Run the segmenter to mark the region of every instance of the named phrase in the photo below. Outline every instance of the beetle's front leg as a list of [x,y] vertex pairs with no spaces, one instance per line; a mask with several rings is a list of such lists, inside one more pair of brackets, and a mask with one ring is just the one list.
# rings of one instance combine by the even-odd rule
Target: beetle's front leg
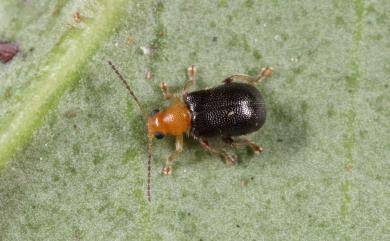
[[264,69],[263,67],[259,74],[253,77],[248,75],[239,74],[230,76],[223,81],[226,84],[230,83],[234,81],[245,81],[249,83],[250,84],[254,84],[259,83],[266,78],[272,75],[272,71],[273,71],[272,67],[265,67]]
[[167,158],[165,166],[162,171],[164,175],[171,175],[173,170],[172,168],[172,164],[173,162],[176,158],[179,153],[182,152],[183,148],[183,135],[179,135],[181,136],[176,136],[176,141],[175,152],[174,152]]
[[208,142],[207,139],[203,138],[199,138],[198,140],[202,147],[211,154],[215,155],[219,155],[223,157],[225,159],[225,163],[228,165],[232,165],[236,163],[237,157],[234,155],[227,153],[225,150],[221,149],[216,149],[211,147]]
[[255,154],[259,155],[263,150],[263,148],[254,143],[247,139],[242,138],[238,138],[234,139],[231,137],[223,137],[222,140],[226,143],[236,148],[247,146],[252,149],[255,153]]

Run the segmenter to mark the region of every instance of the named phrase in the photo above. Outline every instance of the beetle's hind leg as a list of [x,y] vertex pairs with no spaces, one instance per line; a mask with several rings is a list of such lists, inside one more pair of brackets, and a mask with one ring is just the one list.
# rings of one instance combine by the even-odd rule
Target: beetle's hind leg
[[257,155],[261,153],[263,150],[263,148],[254,143],[247,139],[242,138],[238,138],[234,139],[231,137],[223,137],[222,140],[226,143],[236,148],[241,148],[239,147],[247,146],[253,150]]
[[218,149],[210,147],[209,143],[208,143],[207,139],[203,138],[199,138],[198,140],[202,147],[211,154],[215,155],[219,155],[223,157],[225,159],[225,163],[228,165],[231,165],[236,163],[237,157],[234,155],[228,153],[224,150],[222,149]]
[[259,83],[266,78],[272,75],[272,71],[273,71],[272,67],[264,67],[266,68],[262,68],[262,69],[258,75],[254,76],[252,76],[240,74],[230,76],[223,81],[226,84],[230,83],[234,81],[245,81],[249,83],[250,84],[255,84]]

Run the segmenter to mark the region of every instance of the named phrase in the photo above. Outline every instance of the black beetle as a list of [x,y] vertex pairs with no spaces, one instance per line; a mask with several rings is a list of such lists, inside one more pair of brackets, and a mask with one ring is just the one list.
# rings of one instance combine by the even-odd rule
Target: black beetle
[[[166,135],[171,135],[176,137],[176,150],[167,158],[163,173],[166,175],[172,175],[172,162],[183,149],[183,135],[186,133],[198,140],[202,147],[211,154],[220,155],[224,158],[227,164],[233,164],[236,160],[236,156],[228,153],[225,150],[213,148],[208,144],[207,137],[220,136],[225,142],[235,147],[244,146],[248,146],[258,154],[262,151],[261,147],[246,139],[240,138],[233,139],[232,137],[244,135],[256,131],[264,124],[266,117],[266,113],[264,101],[259,91],[254,85],[267,77],[272,76],[272,67],[263,68],[257,76],[240,75],[233,75],[225,79],[224,84],[214,88],[196,91],[188,93],[188,88],[195,83],[196,68],[192,64],[188,69],[189,80],[185,83],[182,95],[182,101],[177,95],[170,92],[166,83],[161,83],[161,89],[165,98],[172,101],[171,105],[163,111],[155,110],[147,115],[134,93],[131,89],[126,81],[110,60],[108,62],[114,71],[122,81],[141,110],[147,120],[148,136],[148,200],[151,200],[150,188],[151,172],[151,150],[153,138],[161,139]],[[244,81],[249,83],[237,83],[233,81]]]

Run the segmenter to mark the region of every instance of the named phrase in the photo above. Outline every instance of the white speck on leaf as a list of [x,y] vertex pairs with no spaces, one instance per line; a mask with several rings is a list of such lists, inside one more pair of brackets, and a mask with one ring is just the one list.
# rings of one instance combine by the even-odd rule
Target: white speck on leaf
[[151,49],[148,47],[142,46],[140,47],[143,52],[144,55],[149,55],[151,53]]

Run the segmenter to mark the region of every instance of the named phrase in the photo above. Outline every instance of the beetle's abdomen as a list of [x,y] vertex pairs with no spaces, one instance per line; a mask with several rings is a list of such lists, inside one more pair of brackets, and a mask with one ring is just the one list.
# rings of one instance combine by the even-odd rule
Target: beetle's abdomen
[[265,123],[266,113],[264,101],[259,91],[254,86],[243,83],[236,83],[225,84],[211,89],[202,90],[189,93],[184,97],[184,101],[188,106],[191,113],[191,133],[196,137],[209,137],[218,135],[227,136],[237,136],[247,134],[257,130]]

